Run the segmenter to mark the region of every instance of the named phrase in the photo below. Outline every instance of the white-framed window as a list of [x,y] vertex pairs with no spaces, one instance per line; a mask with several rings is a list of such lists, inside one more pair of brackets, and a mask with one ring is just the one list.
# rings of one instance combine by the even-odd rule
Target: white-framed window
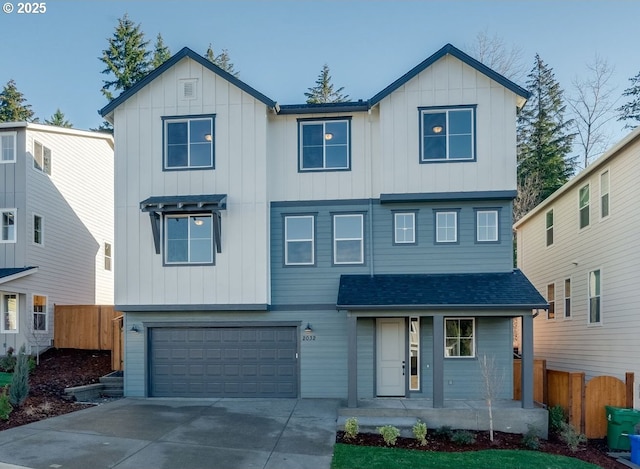
[[588,285],[589,305],[588,309],[589,311],[588,320],[589,324],[597,324],[601,323],[601,272],[600,269],[589,272]]
[[590,187],[588,183],[579,189],[579,225],[580,229],[584,228],[588,226],[590,222]]
[[350,119],[328,119],[326,120],[299,120],[299,171],[327,171],[350,170]]
[[464,358],[475,357],[475,318],[445,318],[445,357],[454,358]]
[[165,247],[165,264],[210,264],[214,263],[213,254],[213,226],[212,213],[206,214],[166,214],[164,221]]
[[214,169],[214,115],[203,115],[201,116],[185,116],[163,117],[164,153],[164,170],[195,169]]
[[610,174],[608,169],[600,174],[600,212],[601,218],[605,218],[609,216],[610,206]]
[[547,211],[545,217],[546,221],[545,225],[546,235],[546,246],[551,246],[554,242],[554,213],[553,209]]
[[105,242],[104,245],[104,270],[107,271],[111,271],[112,269],[112,247],[111,243]]
[[436,243],[457,243],[457,216],[459,214],[455,211],[435,211],[435,239]]
[[361,214],[333,214],[334,264],[364,264],[364,243],[363,226],[364,216]]
[[33,148],[33,168],[38,171],[51,175],[52,157],[51,150],[39,142],[34,139]]
[[394,218],[394,244],[416,244],[416,216],[415,212],[396,212],[393,214]]
[[412,391],[420,391],[420,365],[421,367],[420,358],[420,317],[411,317],[409,323],[409,344],[410,370],[410,384],[409,389]]
[[44,241],[43,234],[44,234],[43,229],[44,229],[43,222],[43,218],[39,215],[33,214],[33,243],[37,245],[43,245]]
[[16,227],[17,209],[0,209],[0,243],[15,243],[17,238]]
[[47,323],[47,296],[37,295],[33,294],[33,318],[32,327],[34,332],[44,332],[48,330]]
[[296,215],[294,216],[285,216],[284,222],[285,240],[285,265],[315,265],[315,217],[312,215]]
[[18,296],[15,294],[2,294],[0,297],[0,312],[2,315],[2,327],[0,332],[7,333],[18,333]]
[[571,318],[571,280],[572,279],[568,278],[564,280],[564,318]]
[[555,284],[547,284],[547,301],[549,305],[547,313],[547,319],[555,319]]
[[17,136],[17,132],[0,132],[0,164],[5,163],[16,163],[17,151],[16,144]]
[[498,210],[476,210],[476,238],[477,242],[496,242],[499,240],[498,229]]
[[468,107],[440,108],[420,108],[420,132],[421,137],[420,148],[420,163],[444,161],[475,161],[475,107]]

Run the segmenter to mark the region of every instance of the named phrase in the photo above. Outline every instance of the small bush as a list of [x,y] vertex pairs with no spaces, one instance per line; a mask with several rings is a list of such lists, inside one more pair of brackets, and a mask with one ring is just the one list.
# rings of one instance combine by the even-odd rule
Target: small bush
[[529,424],[527,433],[523,435],[522,444],[525,448],[532,450],[538,450],[540,447],[540,430],[536,426]]
[[422,422],[418,419],[412,428],[415,439],[419,441],[421,446],[425,446],[427,443],[426,439],[427,431],[427,427],[426,423]]
[[5,386],[0,396],[0,419],[8,420],[9,416],[13,409],[13,408],[9,401],[9,398],[7,394],[7,387]]
[[29,374],[28,356],[26,354],[24,345],[22,345],[18,354],[9,392],[9,397],[10,403],[14,406],[18,406],[22,405],[28,396],[30,387],[28,382]]
[[347,439],[352,439],[356,438],[359,433],[359,425],[358,421],[356,417],[353,417],[346,419],[344,427],[345,431],[345,435]]
[[434,435],[440,438],[447,439],[451,439],[451,438],[453,434],[452,428],[449,426],[442,426],[437,428],[436,428],[434,432]]
[[560,405],[556,405],[548,409],[549,421],[549,430],[554,434],[559,434],[562,429],[562,425],[567,421],[563,407]]
[[33,372],[35,370],[36,366],[36,359],[34,356],[30,355],[28,359],[28,362],[29,372]]
[[465,430],[459,430],[455,432],[451,437],[451,441],[456,444],[461,445],[470,445],[475,443],[476,441],[475,435],[469,431]]
[[572,425],[563,421],[559,435],[561,440],[566,443],[570,450],[574,452],[578,449],[580,445],[586,443],[587,439],[585,435],[577,431]]
[[16,358],[14,354],[14,350],[13,347],[9,347],[6,352],[6,355],[0,357],[0,369],[5,372],[10,373],[14,370],[16,362]]
[[389,446],[394,446],[400,434],[399,428],[389,425],[385,425],[377,428],[378,431],[382,436],[385,442]]

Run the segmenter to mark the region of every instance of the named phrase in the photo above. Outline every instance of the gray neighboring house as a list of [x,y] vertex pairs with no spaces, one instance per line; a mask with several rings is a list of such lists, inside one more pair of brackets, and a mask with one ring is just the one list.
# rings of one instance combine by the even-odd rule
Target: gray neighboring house
[[528,92],[449,44],[368,99],[345,103],[281,105],[186,47],[99,112],[115,127],[116,308],[125,313],[125,395],[130,396],[218,397],[339,397],[355,407],[359,399],[394,396],[432,399],[434,407],[443,407],[445,399],[482,399],[479,356],[493,355],[506,377],[500,397],[512,399],[513,317],[523,318],[522,407],[533,407],[533,309],[546,308],[546,301],[512,264],[512,201],[516,194],[516,111],[525,104]]

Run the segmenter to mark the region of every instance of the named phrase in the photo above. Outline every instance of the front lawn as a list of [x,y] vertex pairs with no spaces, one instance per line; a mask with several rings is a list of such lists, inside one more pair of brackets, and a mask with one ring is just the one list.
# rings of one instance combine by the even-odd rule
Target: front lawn
[[455,453],[447,452],[434,452],[393,448],[358,446],[337,443],[334,448],[334,455],[330,469],[399,469],[427,467],[431,469],[447,469],[451,468],[462,469],[493,469],[497,468],[526,469],[552,468],[557,469],[597,469],[598,466],[573,458],[533,451],[523,450],[494,450],[472,451]]

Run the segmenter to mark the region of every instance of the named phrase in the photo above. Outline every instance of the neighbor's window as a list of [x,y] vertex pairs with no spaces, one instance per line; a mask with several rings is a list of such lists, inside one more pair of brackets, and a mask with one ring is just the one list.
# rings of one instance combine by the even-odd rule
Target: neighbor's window
[[461,318],[459,319],[445,319],[445,357],[475,357],[475,334],[474,332],[475,326],[473,318]]
[[547,319],[554,319],[555,317],[555,284],[551,284],[547,285],[547,301],[549,304],[549,308],[547,312]]
[[334,242],[334,264],[364,264],[363,214],[350,214],[348,215],[333,215]]
[[479,242],[498,242],[498,210],[478,210],[476,213],[476,240]]
[[551,210],[547,211],[546,216],[546,246],[551,246],[554,242],[554,213],[552,208]]
[[112,270],[112,247],[111,243],[104,242],[104,268],[107,272]]
[[16,243],[16,209],[2,209],[0,212],[0,223],[1,227],[0,238],[0,243]]
[[285,265],[312,265],[315,263],[314,252],[315,248],[314,243],[314,216],[310,215],[306,216],[285,216]]
[[607,170],[600,175],[600,190],[601,212],[601,218],[605,218],[609,215],[610,199],[609,193],[610,189],[610,183],[609,170]]
[[212,214],[192,214],[188,215],[165,215],[165,264],[209,264],[213,263],[213,231]]
[[588,322],[593,324],[601,322],[601,274],[600,270],[594,270],[589,273],[589,281],[588,285],[589,295],[589,320]]
[[33,165],[34,169],[45,173],[51,176],[51,150],[43,145],[37,141],[34,142]]
[[420,318],[416,317],[411,317],[409,323],[409,346],[410,368],[410,390],[415,391],[420,390]]
[[164,166],[166,170],[183,169],[201,169],[214,168],[214,116],[199,116],[195,117],[170,117],[163,118],[164,122]]
[[33,331],[47,331],[47,296],[33,295]]
[[415,212],[396,212],[394,215],[394,244],[416,244],[415,227]]
[[350,120],[346,119],[314,121],[299,120],[299,167],[301,171],[317,171],[346,170],[350,169]]
[[439,211],[435,213],[435,232],[436,243],[453,243],[457,242],[457,212],[453,211]]
[[581,229],[588,226],[590,222],[590,202],[589,183],[579,189],[579,225]]
[[43,218],[38,215],[33,215],[33,243],[39,245],[43,245]]
[[14,163],[16,160],[17,151],[16,146],[16,140],[17,132],[2,132],[0,135],[0,163]]
[[564,314],[565,318],[570,318],[571,316],[571,279],[567,278],[569,279],[565,279],[564,284],[564,292],[565,296],[564,305]]
[[18,331],[18,299],[16,294],[4,294],[1,298],[0,308],[2,316],[2,332],[7,333],[14,333]]
[[420,145],[421,149],[420,162],[475,160],[475,107],[461,107],[447,109],[437,108],[426,108],[420,109],[421,140]]

